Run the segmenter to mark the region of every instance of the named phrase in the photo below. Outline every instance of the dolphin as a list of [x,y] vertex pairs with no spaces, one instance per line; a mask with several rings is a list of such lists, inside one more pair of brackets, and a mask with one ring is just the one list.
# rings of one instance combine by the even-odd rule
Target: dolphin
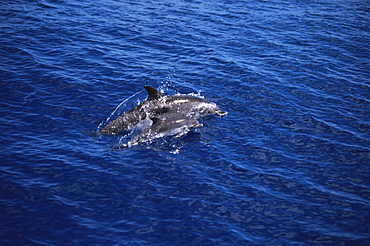
[[128,147],[140,144],[141,143],[151,141],[155,139],[164,137],[169,136],[179,137],[187,133],[190,129],[204,126],[196,120],[191,118],[185,117],[177,117],[175,118],[169,118],[162,120],[158,118],[151,118],[152,122],[152,125],[141,132],[126,145],[123,147]]
[[223,111],[214,103],[200,98],[184,95],[165,95],[154,88],[150,86],[144,86],[148,94],[147,99],[133,108],[125,112],[114,120],[107,124],[100,132],[100,134],[111,135],[115,135],[125,131],[131,130],[138,123],[146,118],[157,118],[161,120],[172,118],[184,117],[191,118],[196,120],[205,115],[216,114],[221,116],[228,113]]

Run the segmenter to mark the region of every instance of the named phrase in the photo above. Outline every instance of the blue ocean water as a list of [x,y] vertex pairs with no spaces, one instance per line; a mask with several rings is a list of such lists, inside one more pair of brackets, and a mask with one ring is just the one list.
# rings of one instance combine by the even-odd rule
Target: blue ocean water
[[[1,146],[0,201],[0,245],[369,245],[370,235],[370,2],[362,0],[216,1],[148,1],[107,0],[101,1],[49,0],[15,1],[0,3]],[[116,108],[123,112],[146,98],[143,85],[150,85],[168,94],[198,94],[228,112],[227,117],[206,117],[201,120],[204,126],[176,139],[167,139],[122,150],[114,149],[121,137],[96,136],[95,132],[111,115]]]

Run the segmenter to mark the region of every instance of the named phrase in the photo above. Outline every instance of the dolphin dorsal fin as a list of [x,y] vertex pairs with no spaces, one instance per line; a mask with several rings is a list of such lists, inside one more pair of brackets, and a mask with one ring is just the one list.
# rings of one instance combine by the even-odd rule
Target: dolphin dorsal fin
[[148,100],[152,100],[157,99],[165,95],[163,94],[154,88],[150,86],[145,86],[143,87],[147,90],[148,94]]
[[161,121],[162,123],[162,120],[158,118],[152,117],[154,118],[149,118],[153,121],[153,125],[156,124],[160,123]]

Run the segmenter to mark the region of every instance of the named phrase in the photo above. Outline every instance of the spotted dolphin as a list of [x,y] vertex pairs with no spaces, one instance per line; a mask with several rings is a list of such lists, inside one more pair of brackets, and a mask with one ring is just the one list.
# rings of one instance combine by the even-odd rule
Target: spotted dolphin
[[162,120],[158,118],[151,118],[152,122],[152,125],[141,132],[126,145],[123,147],[128,147],[140,144],[140,143],[149,142],[158,138],[169,136],[179,137],[185,134],[190,131],[190,129],[204,126],[196,120],[191,118],[185,117],[177,117],[175,118],[169,118]]
[[125,112],[114,120],[107,124],[100,132],[100,134],[111,135],[115,135],[131,129],[141,121],[147,118],[157,118],[160,120],[182,117],[192,118],[196,120],[205,115],[216,114],[221,116],[228,113],[220,110],[218,106],[214,103],[201,98],[184,95],[165,95],[154,88],[150,86],[144,86],[148,94],[147,99],[133,108]]

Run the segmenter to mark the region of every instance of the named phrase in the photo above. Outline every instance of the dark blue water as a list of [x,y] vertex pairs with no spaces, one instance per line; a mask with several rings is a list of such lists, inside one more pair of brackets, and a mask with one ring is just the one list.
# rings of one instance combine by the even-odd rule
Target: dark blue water
[[[54,1],[1,1],[0,6],[1,147],[0,200],[0,245],[350,245],[368,245],[370,238],[370,2],[365,0],[267,1],[136,1],[116,0],[86,1],[64,0]],[[143,85],[150,85],[168,94],[195,93],[215,103],[230,114],[223,118],[208,117],[202,119],[203,126],[180,138],[169,138],[123,150],[114,149],[121,138],[93,135],[121,102],[123,112],[146,98]]]

